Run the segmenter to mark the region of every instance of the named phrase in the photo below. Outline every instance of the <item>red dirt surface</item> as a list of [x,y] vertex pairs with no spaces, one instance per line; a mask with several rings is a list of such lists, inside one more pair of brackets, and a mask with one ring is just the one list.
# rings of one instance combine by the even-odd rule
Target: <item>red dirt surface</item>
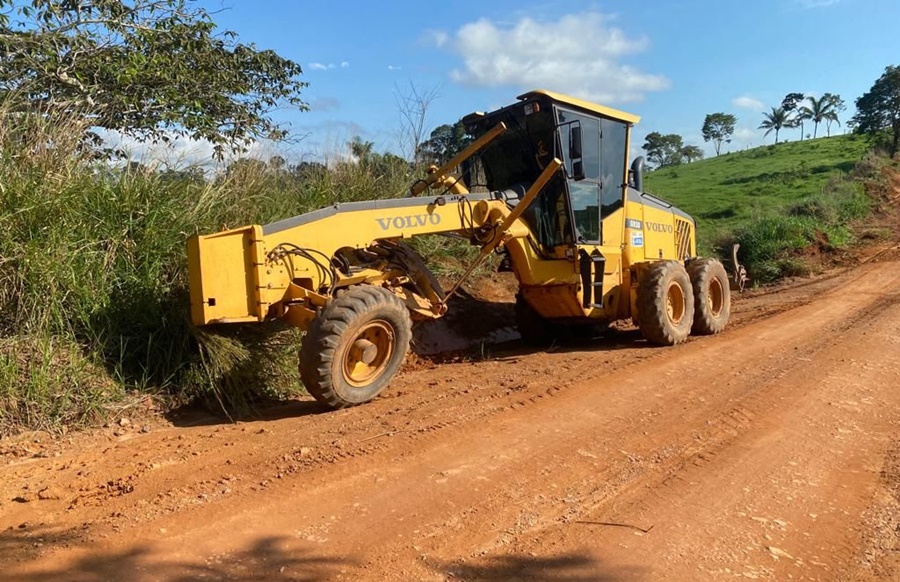
[[872,250],[862,266],[739,298],[729,330],[673,348],[649,347],[634,330],[614,330],[607,338],[534,353],[511,341],[440,364],[423,357],[401,374],[386,394],[367,406],[328,413],[309,400],[269,410],[257,421],[225,424],[214,418],[149,426],[121,420],[105,430],[56,438],[39,433],[0,443],[0,570],[4,579],[21,581],[350,580],[851,580],[869,582],[900,579],[900,268],[885,248]]

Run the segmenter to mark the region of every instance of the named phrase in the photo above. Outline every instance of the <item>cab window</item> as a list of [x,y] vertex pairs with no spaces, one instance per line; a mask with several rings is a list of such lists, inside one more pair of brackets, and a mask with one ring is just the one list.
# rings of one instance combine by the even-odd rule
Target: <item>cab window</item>
[[[600,242],[600,194],[601,177],[600,120],[559,108],[557,116],[559,127],[559,139],[564,155],[571,209],[578,242]],[[580,127],[582,143],[582,156],[581,161],[583,165],[584,179],[577,181],[571,178],[575,175],[574,161],[567,153],[572,131],[576,127]]]
[[607,119],[601,119],[601,130],[600,178],[601,192],[601,219],[623,206],[623,186],[625,182],[626,149],[627,139],[627,126],[623,123]]

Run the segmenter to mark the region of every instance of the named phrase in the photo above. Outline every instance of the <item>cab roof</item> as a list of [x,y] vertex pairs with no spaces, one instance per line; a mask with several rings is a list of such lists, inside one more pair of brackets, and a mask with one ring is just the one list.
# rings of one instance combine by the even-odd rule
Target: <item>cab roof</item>
[[636,124],[641,120],[639,116],[577,98],[558,93],[545,90],[533,90],[518,96],[517,99],[521,101],[534,98],[543,97],[557,103],[584,110],[617,120],[632,124]]

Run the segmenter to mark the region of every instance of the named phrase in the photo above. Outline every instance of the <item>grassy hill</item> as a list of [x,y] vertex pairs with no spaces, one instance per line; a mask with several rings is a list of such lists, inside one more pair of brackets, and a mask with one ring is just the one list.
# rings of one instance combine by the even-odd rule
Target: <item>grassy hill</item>
[[866,141],[855,134],[762,146],[679,166],[651,171],[645,176],[645,189],[675,204],[697,219],[699,243],[703,254],[712,254],[734,242],[742,243],[742,256],[757,281],[762,282],[807,269],[796,259],[796,250],[821,241],[827,246],[838,247],[848,244],[853,238],[846,225],[868,213],[869,202],[854,170],[869,148]]

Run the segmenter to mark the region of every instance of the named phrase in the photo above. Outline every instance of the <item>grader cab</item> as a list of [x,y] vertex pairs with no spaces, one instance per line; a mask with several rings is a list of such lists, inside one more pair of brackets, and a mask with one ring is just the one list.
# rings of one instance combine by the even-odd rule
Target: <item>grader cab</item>
[[516,317],[523,340],[544,346],[565,330],[631,319],[649,342],[668,346],[684,341],[691,333],[714,334],[725,328],[731,307],[728,277],[719,260],[697,258],[694,219],[666,202],[642,191],[642,157],[628,165],[629,141],[637,116],[548,91],[533,91],[520,96],[516,103],[489,113],[474,113],[463,119],[476,141],[442,168],[432,167],[404,198],[341,204],[266,225],[252,225],[188,240],[192,317],[195,324],[262,321],[275,317],[306,330],[300,353],[300,374],[312,396],[335,409],[367,402],[384,389],[400,367],[409,348],[413,321],[439,318],[446,312],[450,298],[477,264],[477,260],[447,293],[404,239],[429,233],[461,237],[480,248],[479,261],[493,251],[502,253],[518,281]]

